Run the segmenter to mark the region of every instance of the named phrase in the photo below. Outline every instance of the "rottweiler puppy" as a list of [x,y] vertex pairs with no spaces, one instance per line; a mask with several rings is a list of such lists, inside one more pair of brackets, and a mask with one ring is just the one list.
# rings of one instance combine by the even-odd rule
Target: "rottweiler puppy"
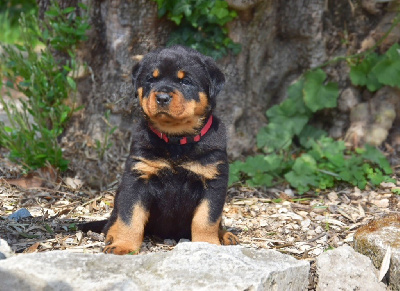
[[178,240],[184,238],[199,242],[207,242],[215,244],[238,244],[238,237],[221,229],[221,216],[226,197],[228,177],[227,142],[224,124],[213,113],[216,103],[216,98],[226,80],[212,58],[207,57],[192,49],[181,46],[174,46],[153,51],[147,54],[132,70],[133,87],[144,117],[136,126],[130,151],[121,183],[116,193],[114,207],[110,219],[105,227],[106,241],[104,252],[122,255],[139,251],[145,234]]

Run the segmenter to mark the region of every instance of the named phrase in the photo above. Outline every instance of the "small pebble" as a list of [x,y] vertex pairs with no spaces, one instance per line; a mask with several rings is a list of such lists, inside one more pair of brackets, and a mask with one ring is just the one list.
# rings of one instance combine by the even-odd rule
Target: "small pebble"
[[174,246],[177,244],[175,240],[171,239],[165,239],[164,242],[165,245]]
[[385,198],[384,199],[376,200],[372,200],[371,202],[375,205],[380,208],[385,208],[389,207],[389,199]]

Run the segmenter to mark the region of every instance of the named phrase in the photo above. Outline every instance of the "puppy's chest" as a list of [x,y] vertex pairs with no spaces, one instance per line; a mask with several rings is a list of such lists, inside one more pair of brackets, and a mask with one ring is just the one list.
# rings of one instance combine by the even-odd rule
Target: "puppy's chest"
[[193,179],[199,179],[204,183],[210,180],[216,179],[221,174],[218,166],[224,162],[220,161],[205,163],[201,163],[200,161],[192,160],[173,160],[157,158],[149,159],[137,156],[131,156],[132,162],[131,170],[141,179],[147,181],[154,178],[164,178],[168,177],[174,179],[184,179],[189,177]]

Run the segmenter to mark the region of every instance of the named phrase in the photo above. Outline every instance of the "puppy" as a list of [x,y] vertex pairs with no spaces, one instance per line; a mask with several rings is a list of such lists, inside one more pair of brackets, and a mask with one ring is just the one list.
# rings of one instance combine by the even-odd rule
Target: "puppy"
[[106,245],[103,252],[122,255],[139,251],[145,234],[178,240],[184,238],[197,242],[207,242],[215,244],[238,244],[238,239],[232,233],[221,230],[221,216],[226,197],[228,177],[228,164],[226,148],[227,142],[224,124],[213,114],[216,103],[216,98],[226,80],[213,59],[205,56],[194,50],[181,46],[174,47],[159,49],[149,53],[132,70],[133,87],[144,117],[134,129],[133,140],[121,183],[116,193],[114,207],[110,218],[105,227]]

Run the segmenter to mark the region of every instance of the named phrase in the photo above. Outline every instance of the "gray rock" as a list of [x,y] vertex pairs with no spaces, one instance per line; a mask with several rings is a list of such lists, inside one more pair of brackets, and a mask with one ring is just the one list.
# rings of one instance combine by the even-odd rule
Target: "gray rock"
[[318,285],[316,290],[331,291],[335,291],[339,290],[343,291],[348,290],[372,290],[377,291],[382,290],[386,290],[386,285],[378,281],[377,272],[369,258],[356,252],[350,246],[343,246],[336,249],[325,252],[318,257],[316,261],[318,281]]
[[0,290],[172,290],[305,290],[308,283],[309,263],[305,261],[300,261],[272,250],[255,250],[237,246],[217,246],[205,243],[180,243],[171,252],[163,252],[134,256],[121,256],[98,254],[80,254],[63,251],[59,251],[21,255],[0,262]]
[[30,212],[26,208],[23,208],[19,209],[15,212],[8,216],[8,219],[11,220],[13,220],[12,219],[17,221],[23,218],[30,217],[32,216]]
[[14,254],[14,253],[6,241],[0,238],[0,260],[5,259],[8,257],[13,256]]
[[338,109],[342,112],[348,112],[352,110],[360,101],[360,93],[355,89],[351,87],[344,89],[343,91],[340,95],[338,99]]
[[381,264],[389,246],[391,247],[391,253],[389,270],[386,278],[391,289],[392,290],[400,290],[400,244],[399,246],[400,238],[400,215],[392,215],[379,219],[375,220],[364,226],[358,229],[354,237],[354,247],[356,251],[369,257],[372,261],[375,267],[379,269],[381,268]]

